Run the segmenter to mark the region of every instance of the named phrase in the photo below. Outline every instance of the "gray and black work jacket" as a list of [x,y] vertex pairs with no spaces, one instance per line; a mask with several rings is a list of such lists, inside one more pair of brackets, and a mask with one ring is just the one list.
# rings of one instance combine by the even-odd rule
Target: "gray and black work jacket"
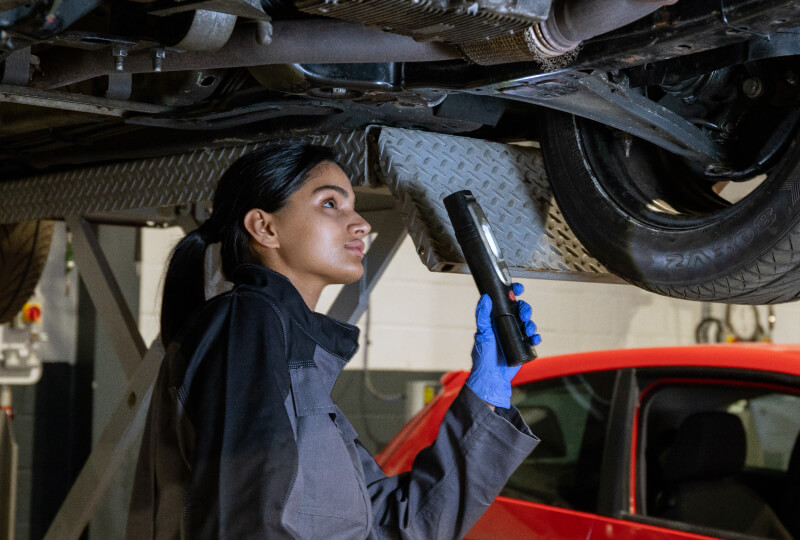
[[336,378],[357,348],[358,328],[311,311],[291,283],[282,275],[257,265],[243,265],[236,269],[234,290],[211,299],[168,348],[154,388],[138,463],[126,534],[132,540],[187,538],[271,539],[286,538],[322,539],[397,538],[441,539],[462,537],[491,503],[514,470],[538,443],[515,408],[492,410],[466,386],[446,414],[435,443],[418,455],[411,472],[388,478],[357,439],[357,433],[329,396]]

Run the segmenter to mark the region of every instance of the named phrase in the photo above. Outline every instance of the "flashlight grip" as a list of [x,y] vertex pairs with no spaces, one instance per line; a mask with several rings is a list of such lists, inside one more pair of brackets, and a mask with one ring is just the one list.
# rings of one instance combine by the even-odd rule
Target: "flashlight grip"
[[471,204],[480,208],[469,190],[463,190],[452,194],[444,198],[444,204],[453,226],[455,235],[480,294],[488,294],[492,301],[492,324],[508,365],[517,366],[536,358],[536,353],[519,317],[519,308],[512,290],[510,279],[501,256],[492,252],[483,239],[481,233],[481,224],[477,223],[474,216],[475,212],[470,211]]

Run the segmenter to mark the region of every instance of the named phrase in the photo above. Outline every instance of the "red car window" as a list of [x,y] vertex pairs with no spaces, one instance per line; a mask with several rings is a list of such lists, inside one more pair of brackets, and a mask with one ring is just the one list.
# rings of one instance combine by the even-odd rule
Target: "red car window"
[[789,509],[786,493],[790,486],[789,467],[800,429],[800,397],[796,389],[753,382],[699,380],[662,380],[642,391],[639,419],[637,513],[719,531],[720,535],[735,533],[771,538],[789,538],[800,535],[800,530],[792,530],[799,506]]
[[571,509],[592,512],[596,510],[603,450],[615,371],[607,371],[551,379],[524,384],[514,388],[511,400],[542,442],[512,475],[501,494],[508,497]]

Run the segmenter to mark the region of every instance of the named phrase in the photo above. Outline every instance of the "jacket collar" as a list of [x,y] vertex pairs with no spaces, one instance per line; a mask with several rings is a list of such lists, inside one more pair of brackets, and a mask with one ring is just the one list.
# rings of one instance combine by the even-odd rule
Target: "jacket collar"
[[358,347],[359,328],[313,311],[309,309],[302,297],[290,280],[278,272],[257,264],[243,264],[236,267],[233,273],[233,281],[236,286],[245,286],[256,290],[275,300],[280,310],[300,326],[309,337],[329,352],[347,361],[352,357]]

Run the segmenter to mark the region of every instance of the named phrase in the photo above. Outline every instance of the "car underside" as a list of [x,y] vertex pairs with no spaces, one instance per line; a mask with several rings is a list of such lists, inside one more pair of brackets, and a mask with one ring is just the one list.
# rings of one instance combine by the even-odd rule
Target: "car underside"
[[201,148],[388,126],[508,143],[536,141],[541,148],[551,187],[565,218],[588,251],[614,273],[639,286],[667,296],[736,303],[776,303],[800,299],[800,0],[275,0],[114,0],[0,0],[0,181],[14,181],[55,171],[76,170],[98,164],[177,154]]

